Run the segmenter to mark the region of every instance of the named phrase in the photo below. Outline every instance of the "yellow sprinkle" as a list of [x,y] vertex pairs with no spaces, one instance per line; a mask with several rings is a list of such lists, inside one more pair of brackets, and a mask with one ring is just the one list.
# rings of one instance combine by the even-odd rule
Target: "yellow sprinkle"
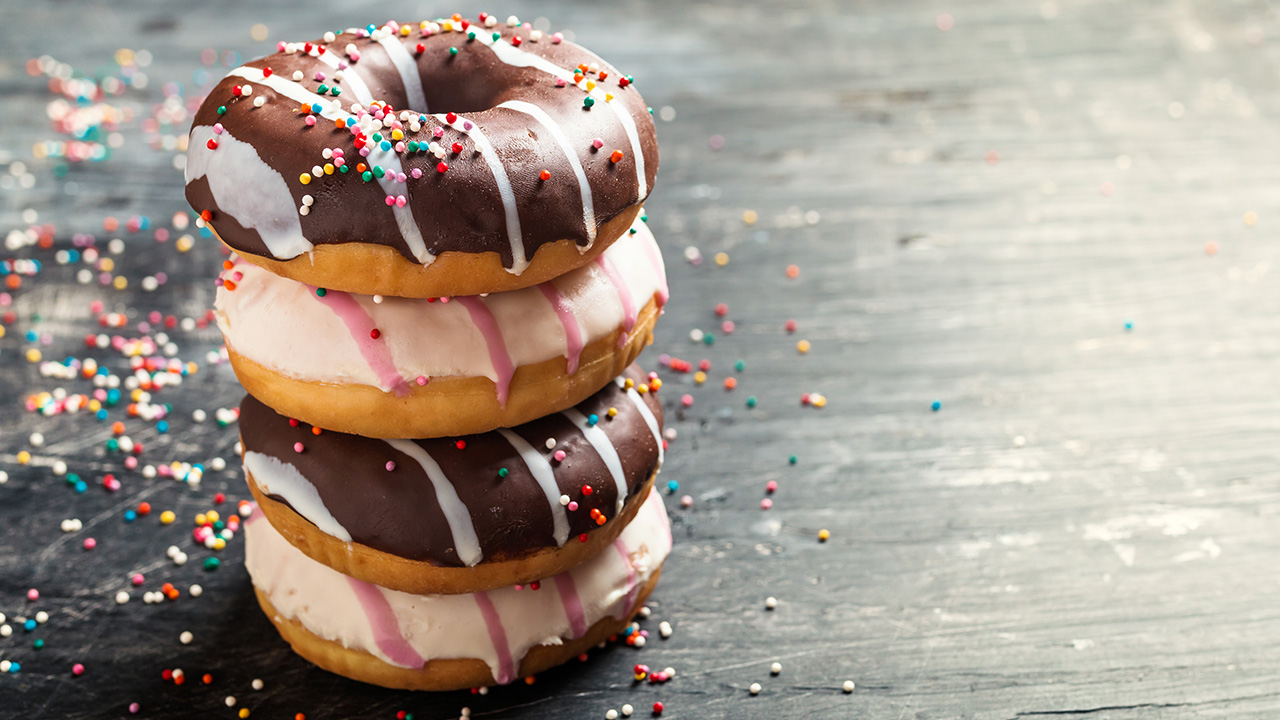
[[409,25],[401,25],[400,32],[401,36],[408,36],[411,31]]
[[649,385],[641,383],[643,384],[638,385],[636,389],[639,394],[646,394],[649,390]]
[[595,82],[588,80],[586,83],[586,88],[588,92],[594,90],[596,86]]
[[1254,211],[1247,211],[1243,217],[1243,221],[1246,226],[1251,227],[1255,226],[1258,222],[1259,218],[1258,213]]
[[249,717],[250,713],[249,709],[242,707],[239,711],[238,716],[241,718],[245,718]]
[[393,140],[400,140],[404,138],[404,135],[402,131],[398,129],[393,130],[391,135]]
[[453,31],[453,25],[451,21],[445,21],[441,26],[442,31]]
[[132,401],[137,402],[141,396],[143,391],[139,388],[140,389],[135,389],[130,393],[130,397]]
[[610,407],[607,412],[608,417],[612,418],[617,416],[617,411],[616,407]]
[[101,409],[102,406],[100,401],[96,399],[89,401],[88,407],[92,412],[96,412]]
[[807,340],[800,340],[795,347],[800,354],[804,354],[808,353],[811,348],[811,343]]
[[135,61],[135,54],[131,49],[121,48],[115,52],[114,58],[117,63],[122,66],[132,65]]
[[29,463],[31,459],[31,455],[28,451],[22,450],[17,455],[17,459],[19,463],[25,465]]
[[694,375],[694,379],[695,383],[701,385],[706,381],[707,377],[705,372],[701,371],[697,371]]
[[659,390],[662,384],[661,380],[657,378],[651,380],[649,384],[651,389],[655,392]]
[[714,260],[717,266],[721,267],[726,266],[729,262],[729,255],[725,252],[719,252],[714,256]]
[[753,210],[748,210],[743,213],[743,222],[747,225],[754,225],[758,220],[758,213]]
[[311,175],[308,173],[302,173],[299,177],[299,181],[303,184],[309,184],[311,181]]
[[35,348],[29,348],[26,353],[26,359],[31,363],[36,363],[41,361],[42,357],[41,351]]
[[110,258],[102,258],[99,262],[98,269],[105,272],[111,272],[114,268],[114,260]]
[[34,158],[41,159],[47,157],[48,152],[44,144],[45,143],[38,143],[33,146],[32,151]]
[[812,394],[810,397],[810,402],[814,407],[819,408],[825,407],[827,400],[824,395],[818,394]]
[[210,510],[205,513],[206,519],[210,522],[217,522],[220,518],[219,513],[215,510]]
[[175,244],[177,250],[184,253],[190,251],[194,246],[194,238],[190,235],[183,235],[178,238]]
[[326,163],[323,169],[326,175],[332,175],[335,171],[335,166],[331,163]]
[[186,363],[186,368],[188,375],[195,375],[198,371],[198,365],[194,361]]
[[614,97],[611,93],[606,93],[605,97],[605,101],[607,102],[611,102]]
[[214,542],[212,549],[216,551],[221,551],[226,547],[226,543],[224,539],[218,537]]
[[829,530],[825,529],[821,529],[818,534],[818,538],[820,542],[824,542],[828,540],[830,536]]
[[176,517],[175,512],[168,510],[161,512],[160,521],[163,525],[167,525],[171,524],[175,521]]
[[5,327],[1,325],[0,326],[0,338],[4,337],[6,333]]
[[624,385],[626,389],[631,389],[635,387],[635,381],[629,378],[625,380]]
[[200,513],[195,516],[195,523],[197,526],[201,526],[205,525],[208,521],[207,517],[204,513]]

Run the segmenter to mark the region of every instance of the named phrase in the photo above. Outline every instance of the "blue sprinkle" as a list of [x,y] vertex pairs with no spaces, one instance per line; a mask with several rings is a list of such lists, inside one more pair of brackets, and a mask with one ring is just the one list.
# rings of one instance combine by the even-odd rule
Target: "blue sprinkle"
[[348,117],[345,122],[348,128],[349,127],[353,126],[356,122],[356,120],[352,117]]
[[1134,327],[1133,321],[1127,320],[1124,324],[1125,331],[1132,331]]
[[139,221],[139,228],[144,230],[150,228],[150,221],[148,217],[142,216]]
[[107,405],[114,405],[118,403],[121,397],[120,392],[118,389],[113,388],[108,390],[106,401]]
[[192,466],[193,471],[194,470],[199,470],[202,474],[205,470],[205,468],[202,463],[197,463]]
[[79,261],[80,257],[80,252],[77,250],[71,249],[73,250],[68,250],[68,256],[69,263],[75,263]]
[[593,413],[588,416],[587,420],[589,426],[595,426],[599,421],[599,416]]
[[165,421],[159,421],[157,424],[157,431],[162,434],[167,433],[169,429],[169,424]]
[[37,622],[33,619],[27,619],[24,623],[24,629],[29,632],[34,630],[37,626]]
[[371,36],[376,30],[376,28],[374,24],[368,24],[366,27],[366,32],[368,32]]
[[939,411],[941,409],[942,405],[941,401],[935,399],[931,404],[931,410],[935,412]]
[[380,148],[384,151],[389,151],[392,147],[391,142],[385,140],[380,143]]
[[34,330],[29,330],[25,333],[25,337],[28,342],[35,342],[38,338],[38,333]]
[[669,480],[667,486],[668,492],[673,493],[677,491],[679,487],[678,481],[674,480]]
[[104,409],[99,409],[96,413],[96,417],[98,420],[105,421],[108,417],[107,409],[103,408]]
[[77,494],[82,494],[87,491],[87,484],[82,480],[75,482],[74,489]]
[[134,510],[130,509],[125,511],[124,516],[125,522],[132,522],[136,519],[137,515]]
[[19,672],[22,666],[17,662],[11,662],[10,669],[10,674],[15,674]]
[[313,103],[311,107],[313,113],[320,113],[323,108],[319,103]]
[[100,366],[96,372],[97,375],[102,376],[108,376],[109,372],[108,368],[104,366]]

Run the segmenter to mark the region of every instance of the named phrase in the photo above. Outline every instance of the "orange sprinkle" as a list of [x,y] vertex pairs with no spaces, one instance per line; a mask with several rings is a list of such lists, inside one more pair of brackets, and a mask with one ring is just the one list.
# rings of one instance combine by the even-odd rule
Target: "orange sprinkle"
[[545,181],[550,179],[551,175],[549,171],[544,169],[541,172],[539,176],[541,180]]
[[312,434],[317,436],[321,434],[323,430],[319,427],[315,426],[313,426],[311,430]]
[[206,673],[202,677],[202,682],[207,685],[212,683],[213,679],[211,674]]
[[356,169],[358,173],[362,173],[367,170],[367,165],[364,163],[357,163]]
[[798,266],[793,264],[786,267],[786,274],[788,278],[795,279],[800,274],[800,270]]
[[612,163],[616,163],[622,160],[625,154],[620,150],[614,150],[610,156],[610,160]]
[[724,386],[726,390],[732,390],[736,388],[737,384],[737,379],[733,377],[727,377],[724,382]]
[[226,270],[230,270],[234,267],[234,263],[230,260],[226,260],[222,263],[222,267]]
[[235,282],[230,280],[224,280],[223,285],[228,291],[235,291],[237,286]]

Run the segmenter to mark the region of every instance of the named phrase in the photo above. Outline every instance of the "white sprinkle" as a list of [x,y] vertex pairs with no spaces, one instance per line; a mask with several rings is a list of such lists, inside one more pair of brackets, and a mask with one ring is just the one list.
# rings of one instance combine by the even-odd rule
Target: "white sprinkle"
[[36,612],[35,619],[38,624],[43,624],[47,622],[49,618],[48,613],[44,611]]
[[557,445],[555,438],[548,438],[545,442],[545,447],[548,449],[554,449]]
[[194,637],[192,633],[188,631],[185,631],[180,634],[179,639],[180,643],[184,645],[188,645],[193,641]]
[[689,336],[692,342],[702,342],[704,337],[704,332],[700,329],[694,328],[696,329],[691,330]]
[[606,720],[616,720],[619,716],[618,710],[610,709],[605,713]]
[[559,501],[562,506],[567,506],[571,502],[571,498],[567,495],[561,495]]
[[227,707],[234,707],[237,701],[234,696],[227,696],[224,700]]
[[11,661],[7,660],[2,660],[4,661],[0,661],[0,672],[9,672],[11,665]]
[[766,598],[765,603],[766,609],[771,610],[775,609],[778,601],[775,597],[770,596]]
[[261,108],[265,104],[266,100],[265,96],[260,96],[253,99],[253,105],[257,108]]
[[664,675],[668,676],[668,678],[674,678],[676,673],[675,669],[671,667],[667,667],[662,671]]
[[251,681],[251,686],[254,690],[259,691],[263,689],[265,683],[260,679],[256,678]]
[[844,693],[852,693],[855,688],[855,683],[851,680],[846,680],[843,684],[842,689]]
[[639,610],[638,614],[642,619],[646,619],[650,617],[652,612],[650,608],[646,605]]
[[643,648],[646,643],[646,639],[643,635],[639,635],[635,637],[634,643],[634,647],[639,648]]
[[247,96],[251,95],[253,90],[253,86],[247,83],[243,85],[242,84],[241,89],[242,95]]
[[381,304],[384,299],[382,295],[376,294],[372,297],[375,304]]
[[624,704],[621,709],[623,717],[627,717],[631,716],[634,711],[633,705],[628,704]]
[[12,632],[12,628],[9,624],[0,625],[0,637],[7,637],[11,636]]
[[662,638],[668,638],[673,634],[673,629],[669,622],[663,620],[659,625],[659,632]]
[[776,676],[780,674],[782,670],[782,666],[779,662],[775,662],[771,664],[770,670],[771,674]]
[[303,205],[309,207],[314,204],[314,200],[313,196],[309,195],[304,195],[302,199]]
[[223,458],[219,457],[214,457],[210,462],[210,468],[215,471],[223,471],[226,467],[226,462]]
[[763,687],[758,683],[752,683],[749,687],[749,693],[754,696],[759,694]]
[[173,556],[173,561],[174,565],[178,566],[182,566],[188,561],[188,557],[184,552],[180,552]]
[[8,482],[9,478],[7,471],[0,471],[0,484],[4,484]]
[[115,598],[115,602],[119,605],[123,605],[127,603],[130,599],[130,595],[127,591],[123,591],[123,590],[116,593]]
[[512,15],[507,18],[506,22],[507,26],[512,28],[516,27],[520,24],[517,16]]
[[309,215],[310,211],[310,207],[305,205],[304,205],[299,208],[298,212],[300,216],[305,216]]
[[190,586],[189,591],[190,596],[194,598],[201,596],[203,591],[202,587],[198,584],[194,584]]
[[166,553],[169,558],[173,558],[180,552],[180,548],[176,545],[172,545],[167,549]]
[[302,72],[299,70],[293,73],[292,77],[293,81],[297,82],[302,81],[304,76]]
[[194,422],[199,423],[204,423],[207,419],[207,412],[202,409],[198,409],[193,411],[192,418]]
[[40,447],[44,445],[45,439],[42,433],[36,432],[29,435],[29,443],[34,447]]

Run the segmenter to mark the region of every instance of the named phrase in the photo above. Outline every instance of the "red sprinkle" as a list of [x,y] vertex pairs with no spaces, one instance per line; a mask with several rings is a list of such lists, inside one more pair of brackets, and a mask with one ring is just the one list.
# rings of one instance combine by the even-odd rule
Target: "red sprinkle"
[[455,123],[458,117],[457,114],[453,112],[446,113],[446,122],[450,124]]
[[206,145],[207,145],[208,149],[213,150],[217,149],[218,143],[212,138],[207,141]]
[[456,441],[455,446],[460,450],[464,450],[467,445],[465,440],[461,440]]
[[370,331],[370,337],[375,340],[379,339],[382,336],[379,330],[375,328]]
[[460,142],[456,142],[452,144],[451,149],[454,154],[460,154],[465,147]]
[[448,170],[449,166],[442,161],[437,164],[437,172],[443,174]]
[[551,175],[549,171],[544,169],[541,172],[539,176],[541,181],[545,181],[550,179]]
[[589,496],[593,494],[593,489],[588,485],[584,485],[582,488],[582,492],[584,496]]

